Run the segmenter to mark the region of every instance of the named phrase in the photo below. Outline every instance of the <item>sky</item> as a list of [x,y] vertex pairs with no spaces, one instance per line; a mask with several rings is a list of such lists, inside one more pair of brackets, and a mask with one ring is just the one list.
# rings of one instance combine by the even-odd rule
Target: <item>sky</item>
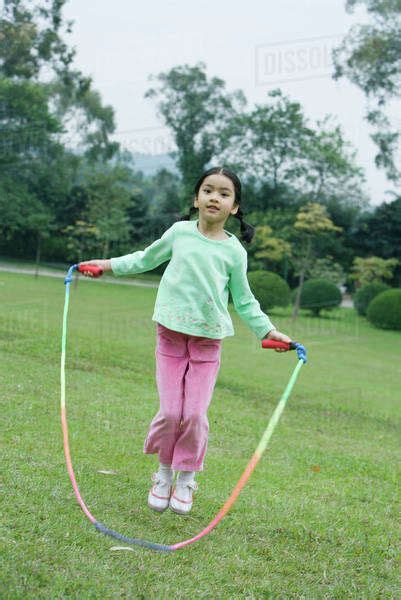
[[207,76],[224,79],[228,93],[241,88],[248,101],[248,108],[266,103],[269,90],[280,87],[290,99],[301,103],[304,113],[312,125],[329,113],[343,129],[345,139],[355,147],[357,164],[364,168],[366,179],[364,190],[374,206],[394,198],[386,192],[395,188],[374,165],[376,148],[369,135],[371,131],[364,120],[366,101],[364,94],[347,80],[333,81],[330,50],[338,44],[353,24],[369,21],[362,6],[352,14],[345,12],[345,0],[252,0],[235,3],[230,0],[173,0],[138,2],[130,0],[100,0],[89,2],[69,0],[63,8],[64,19],[74,21],[72,34],[64,34],[65,41],[77,50],[73,66],[93,78],[93,86],[101,95],[103,104],[112,105],[115,111],[116,133],[113,137],[131,151],[158,154],[171,151],[174,147],[171,137],[157,113],[156,101],[144,98],[145,91],[153,85],[148,76],[165,72],[175,66],[187,64],[192,66],[201,61],[205,63]]

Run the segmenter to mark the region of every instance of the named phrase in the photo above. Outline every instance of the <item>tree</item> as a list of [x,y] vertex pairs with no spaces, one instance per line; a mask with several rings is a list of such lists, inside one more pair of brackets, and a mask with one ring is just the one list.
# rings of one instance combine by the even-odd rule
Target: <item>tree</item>
[[401,196],[390,202],[385,202],[375,208],[373,212],[366,213],[362,215],[350,241],[353,253],[362,256],[376,256],[384,259],[391,258],[395,258],[399,261],[395,269],[393,285],[400,285],[401,279]]
[[396,259],[383,259],[376,256],[372,256],[367,258],[355,257],[350,278],[356,281],[357,287],[361,287],[363,285],[374,282],[381,282],[385,279],[391,279],[393,276],[393,270],[399,261]]
[[326,203],[333,197],[346,204],[366,205],[368,201],[362,190],[364,179],[363,170],[355,163],[356,151],[351,150],[350,143],[345,141],[341,128],[331,123],[332,117],[327,116],[314,126],[310,125],[303,113],[299,102],[292,101],[277,88],[267,94],[267,104],[257,106],[249,113],[243,113],[233,116],[224,134],[228,141],[227,150],[218,157],[220,162],[228,161],[256,182],[258,199],[257,207],[260,211],[271,207],[288,206],[288,201],[301,196],[310,200]]
[[49,95],[42,84],[35,82],[10,80],[0,76],[0,174],[7,173],[14,178],[20,180],[28,173],[37,168],[39,164],[51,156],[52,146],[55,146],[54,136],[62,132],[63,128],[59,119],[51,114],[49,108]]
[[300,301],[305,275],[313,259],[313,247],[316,240],[325,233],[332,233],[341,231],[341,228],[336,226],[331,220],[325,207],[320,204],[310,202],[298,212],[294,226],[295,234],[297,241],[293,246],[296,251],[296,257],[292,258],[299,276],[299,284],[296,295],[293,309],[292,320],[296,319],[299,311]]
[[310,266],[307,270],[308,277],[315,279],[323,279],[331,282],[339,286],[345,283],[346,275],[341,265],[334,261],[332,256],[322,258],[317,258]]
[[258,105],[248,114],[239,114],[234,116],[225,131],[225,135],[228,139],[227,150],[223,152],[219,158],[223,161],[229,161],[245,172],[251,174],[262,182],[266,182],[276,195],[285,184],[295,183],[304,172],[306,167],[302,165],[302,154],[301,149],[303,140],[311,133],[302,114],[300,103],[291,101],[278,89],[268,92],[268,104]]
[[183,188],[183,197],[187,203],[193,195],[193,190],[196,180],[211,160],[215,156],[224,149],[226,142],[223,132],[228,122],[245,104],[245,97],[240,90],[229,95],[225,90],[225,84],[223,80],[216,77],[208,79],[205,72],[206,66],[202,61],[193,67],[186,65],[176,67],[165,73],[161,73],[156,77],[149,78],[158,82],[160,86],[151,88],[145,93],[145,98],[154,98],[159,101],[157,107],[159,115],[172,131],[177,150],[171,153],[172,157],[176,159],[178,168],[182,176]]
[[[7,80],[11,86],[17,82],[40,82],[50,98],[49,109],[51,113],[62,125],[62,132],[74,134],[77,144],[89,158],[94,160],[111,158],[118,149],[118,143],[109,141],[108,135],[115,130],[114,112],[111,106],[102,106],[100,95],[96,90],[91,89],[92,79],[71,68],[76,49],[70,49],[62,39],[63,29],[71,34],[73,21],[63,22],[62,10],[66,0],[50,0],[31,6],[32,3],[21,0],[5,0],[3,12],[0,21],[0,77]],[[50,80],[44,81],[43,70],[50,76]]]
[[36,239],[35,275],[36,279],[39,274],[39,266],[41,255],[42,240],[49,238],[52,232],[56,230],[56,225],[52,214],[49,209],[44,206],[39,200],[35,199],[36,201],[29,204],[27,208],[29,212],[25,220],[24,225],[25,230],[34,234]]
[[[97,227],[90,223],[78,219],[73,225],[69,225],[63,229],[61,233],[65,236],[67,252],[66,253],[68,258],[76,263],[82,262],[88,259],[83,255],[89,255],[96,249],[99,233]],[[78,279],[76,277],[74,287],[78,286]]]
[[280,263],[286,254],[288,257],[291,253],[291,244],[277,237],[272,236],[273,231],[272,228],[266,225],[263,225],[256,227],[254,242],[256,249],[254,256],[257,259],[262,262],[263,268],[267,270],[274,264]]
[[354,205],[359,207],[368,206],[368,197],[362,192],[362,187],[366,180],[363,169],[356,164],[356,150],[352,149],[351,144],[345,140],[340,126],[333,123],[333,118],[330,114],[317,121],[316,129],[310,131],[309,135],[303,139],[301,151],[307,166],[305,170],[305,182],[302,188],[305,195],[313,201],[323,202],[327,205],[330,200],[334,198],[341,203],[349,206]]
[[100,163],[87,174],[86,187],[88,195],[88,203],[85,213],[85,218],[87,222],[94,225],[96,229],[96,234],[101,246],[100,251],[102,258],[109,258],[111,243],[116,242],[122,243],[129,240],[131,228],[127,212],[131,201],[131,193],[133,186],[132,173],[124,166],[117,164],[111,166],[104,163]]
[[399,146],[401,131],[396,129],[384,111],[390,103],[400,97],[401,86],[400,67],[401,45],[401,31],[400,27],[401,5],[400,0],[346,0],[346,10],[351,13],[357,4],[365,4],[368,14],[373,18],[373,23],[354,25],[339,47],[333,50],[333,58],[335,66],[334,79],[346,77],[363,91],[368,99],[366,119],[375,130],[371,137],[379,150],[375,158],[376,166],[384,170],[391,181],[399,182],[401,177],[400,167],[396,162],[396,157]]

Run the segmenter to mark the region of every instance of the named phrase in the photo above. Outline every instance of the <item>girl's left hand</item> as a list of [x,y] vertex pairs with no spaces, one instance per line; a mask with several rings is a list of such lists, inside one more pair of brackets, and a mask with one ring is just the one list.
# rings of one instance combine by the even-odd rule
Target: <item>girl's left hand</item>
[[[293,340],[286,335],[282,333],[277,330],[272,330],[266,335],[266,339],[270,339],[287,343],[289,343]],[[276,348],[275,351],[278,352],[286,352],[287,350],[279,348]]]

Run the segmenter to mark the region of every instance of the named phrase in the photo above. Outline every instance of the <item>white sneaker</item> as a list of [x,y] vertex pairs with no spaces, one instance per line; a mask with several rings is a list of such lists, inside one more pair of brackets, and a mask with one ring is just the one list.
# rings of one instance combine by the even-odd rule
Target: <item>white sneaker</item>
[[169,504],[170,508],[176,513],[184,515],[187,514],[191,510],[193,501],[193,491],[196,491],[198,488],[198,484],[193,480],[187,483],[181,483],[177,481],[175,486],[172,491]]
[[153,509],[159,512],[163,512],[169,505],[169,502],[172,490],[172,486],[161,477],[159,473],[153,473],[151,478],[154,484],[149,492],[148,499],[148,506]]

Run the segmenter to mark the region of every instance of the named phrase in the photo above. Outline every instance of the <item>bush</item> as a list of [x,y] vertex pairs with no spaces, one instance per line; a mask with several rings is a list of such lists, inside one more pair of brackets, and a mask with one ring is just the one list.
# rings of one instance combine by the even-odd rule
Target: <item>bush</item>
[[248,273],[248,278],[250,286],[255,296],[259,302],[262,310],[265,312],[276,306],[288,306],[290,299],[290,288],[284,279],[276,273],[262,270],[252,271]]
[[387,284],[380,282],[373,282],[362,286],[355,294],[353,299],[355,308],[359,315],[366,316],[367,309],[369,305],[373,298],[383,291],[390,289],[390,288]]
[[383,329],[401,330],[401,288],[384,291],[377,295],[370,303],[367,310],[367,317],[370,322],[377,327]]
[[[335,284],[325,279],[310,279],[303,283],[300,301],[300,307],[311,310],[314,315],[318,316],[321,309],[329,310],[341,304],[342,298],[341,292]],[[293,290],[293,301],[295,301],[297,290]]]

